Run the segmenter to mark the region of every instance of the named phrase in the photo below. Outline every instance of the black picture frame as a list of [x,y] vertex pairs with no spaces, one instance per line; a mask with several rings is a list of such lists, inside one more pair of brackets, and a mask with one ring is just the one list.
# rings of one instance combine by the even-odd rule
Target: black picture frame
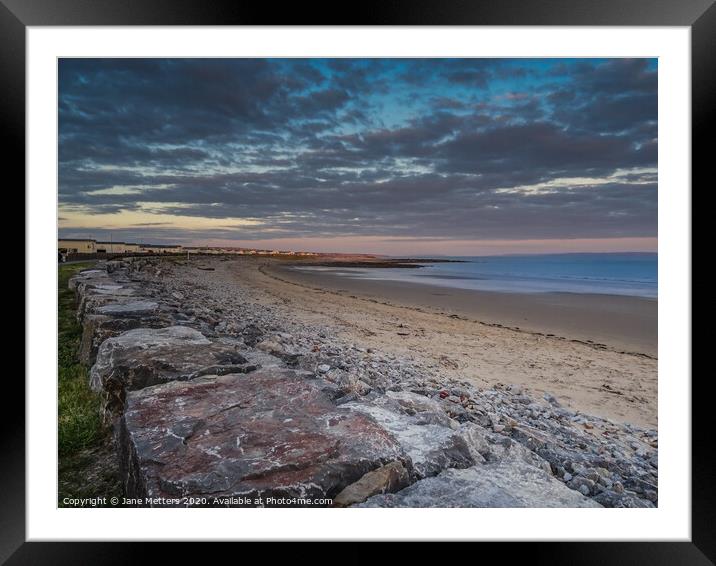
[[[0,0],[0,60],[2,129],[7,144],[4,157],[6,178],[9,171],[14,187],[25,186],[25,34],[27,26],[166,25],[458,25],[685,26],[691,27],[692,67],[692,184],[706,180],[708,136],[716,98],[716,6],[712,0],[507,0],[484,2],[410,0],[402,1],[362,1],[353,5],[283,4],[278,8],[270,4],[236,1],[173,0]],[[692,542],[647,542],[521,543],[504,552],[525,554],[531,563],[545,561],[555,564],[713,564],[716,559],[716,494],[713,470],[708,459],[712,446],[707,376],[692,383]],[[23,408],[12,419],[6,415],[4,431],[0,436],[0,561],[9,564],[63,564],[126,563],[146,557],[150,543],[25,543],[25,421]],[[5,399],[24,399],[24,384],[15,377],[4,380]],[[164,561],[177,552],[185,559],[191,556],[189,548],[161,544]]]

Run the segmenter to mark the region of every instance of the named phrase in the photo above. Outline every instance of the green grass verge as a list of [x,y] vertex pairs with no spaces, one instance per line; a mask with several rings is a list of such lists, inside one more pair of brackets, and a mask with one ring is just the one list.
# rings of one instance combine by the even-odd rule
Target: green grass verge
[[59,506],[65,497],[99,497],[117,494],[119,487],[109,432],[102,426],[100,418],[100,397],[89,388],[88,369],[78,361],[78,353],[83,329],[76,319],[76,302],[74,292],[67,288],[68,280],[80,270],[90,266],[92,262],[60,265],[58,269],[58,414]]
[[75,294],[67,288],[68,279],[89,264],[82,263],[59,266],[58,289],[58,364],[59,368],[58,385],[58,452],[60,456],[71,454],[83,449],[93,447],[104,434],[99,417],[99,396],[89,389],[87,368],[78,361],[78,353],[82,329],[76,318]]

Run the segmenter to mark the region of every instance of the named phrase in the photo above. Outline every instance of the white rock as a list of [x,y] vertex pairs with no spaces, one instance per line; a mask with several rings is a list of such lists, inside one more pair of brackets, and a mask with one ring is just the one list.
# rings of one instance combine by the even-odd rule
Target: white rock
[[476,466],[465,469],[447,469],[437,476],[420,481],[394,494],[377,495],[369,499],[358,507],[404,507],[415,508],[438,507],[446,508],[467,507],[489,508],[524,507],[550,508],[561,507],[601,507],[598,503],[569,488],[540,469],[518,460],[513,460],[496,464]]

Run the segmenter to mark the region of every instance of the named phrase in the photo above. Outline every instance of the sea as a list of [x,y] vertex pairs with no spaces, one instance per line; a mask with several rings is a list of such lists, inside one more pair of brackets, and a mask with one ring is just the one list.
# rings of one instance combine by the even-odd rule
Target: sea
[[563,254],[487,256],[439,258],[455,260],[459,262],[427,263],[422,267],[414,269],[396,268],[334,268],[306,267],[301,269],[330,272],[341,276],[362,279],[400,281],[463,289],[520,293],[570,293],[620,295],[657,298],[658,290],[657,280],[658,264],[656,253],[569,253]]

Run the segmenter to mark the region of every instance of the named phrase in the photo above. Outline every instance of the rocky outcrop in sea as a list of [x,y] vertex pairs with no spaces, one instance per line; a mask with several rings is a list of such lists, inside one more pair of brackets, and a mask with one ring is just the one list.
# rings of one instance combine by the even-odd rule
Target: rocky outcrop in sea
[[530,398],[519,386],[499,385],[486,389],[442,377],[439,369],[336,339],[330,328],[316,327],[263,304],[252,289],[243,289],[223,275],[221,259],[184,261],[150,258],[139,258],[99,263],[69,280],[76,293],[83,331],[80,356],[91,367],[90,386],[102,396],[102,420],[112,428],[126,495],[159,506],[509,507],[654,507],[657,503],[658,436],[655,431],[571,411],[548,393],[541,399]]

